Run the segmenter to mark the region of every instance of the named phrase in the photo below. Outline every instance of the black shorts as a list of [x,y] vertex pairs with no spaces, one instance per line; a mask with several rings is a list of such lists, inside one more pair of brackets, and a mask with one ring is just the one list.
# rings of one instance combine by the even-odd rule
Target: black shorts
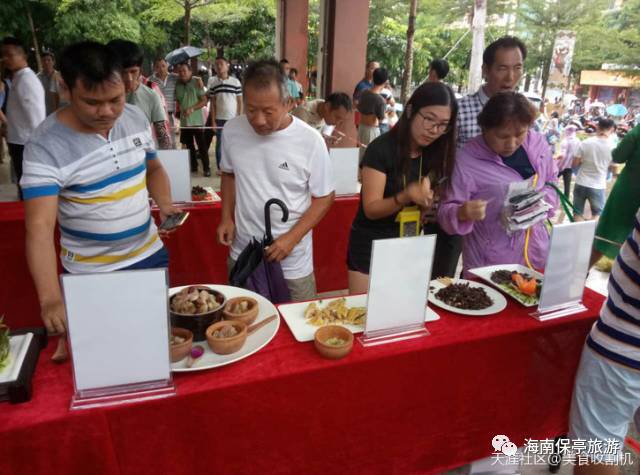
[[[424,227],[424,234],[436,234],[437,238],[432,270],[432,278],[444,276],[454,277],[455,272],[462,248],[462,236],[446,234],[437,223],[430,223]],[[391,229],[385,233],[372,233],[368,230],[352,227],[348,246],[346,263],[348,270],[368,274],[370,269],[372,244],[373,240],[399,237],[399,228],[393,235]]]

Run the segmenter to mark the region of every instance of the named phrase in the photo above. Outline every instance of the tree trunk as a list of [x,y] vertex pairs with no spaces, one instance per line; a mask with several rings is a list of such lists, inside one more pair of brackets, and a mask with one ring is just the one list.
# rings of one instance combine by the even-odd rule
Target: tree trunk
[[190,45],[191,27],[191,7],[190,0],[184,0],[184,8],[185,12],[184,23],[184,45],[186,46]]
[[474,11],[472,25],[472,49],[469,76],[469,93],[472,93],[479,89],[482,83],[482,57],[484,49],[484,41],[487,5],[486,0],[474,0]]
[[547,85],[549,77],[550,71],[550,67],[552,59],[553,51],[553,47],[555,39],[557,32],[552,32],[551,38],[553,38],[551,45],[548,49],[543,61],[542,74],[542,91],[541,95],[543,102],[546,95]]
[[407,32],[407,41],[405,55],[404,68],[401,92],[401,103],[405,104],[410,92],[412,75],[413,55],[413,47],[415,31],[415,23],[417,11],[417,6],[418,0],[411,0]]
[[29,5],[29,1],[25,2],[27,16],[31,32],[34,50],[35,50],[35,55],[37,66],[38,71],[42,71],[42,62],[40,52],[40,48],[38,42],[30,7]]

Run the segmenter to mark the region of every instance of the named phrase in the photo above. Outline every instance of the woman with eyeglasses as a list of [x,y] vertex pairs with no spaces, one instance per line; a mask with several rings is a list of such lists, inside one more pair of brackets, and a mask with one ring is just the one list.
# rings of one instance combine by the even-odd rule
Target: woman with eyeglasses
[[[401,226],[397,219],[405,211],[418,209],[422,216],[428,215],[434,202],[438,200],[439,185],[451,175],[456,147],[455,126],[458,107],[453,91],[443,83],[426,83],[417,88],[407,103],[397,124],[388,132],[375,139],[367,148],[362,161],[362,184],[360,205],[351,230],[347,259],[350,293],[367,293],[372,244],[373,240],[400,237]],[[438,235],[432,276],[449,275],[449,236],[442,232],[434,218],[425,226],[425,233]],[[422,223],[420,219],[408,234],[417,234]]]
[[[545,137],[531,129],[538,112],[525,96],[514,92],[501,92],[492,97],[486,104],[477,119],[483,133],[465,144],[464,148],[458,152],[452,178],[438,211],[438,221],[447,232],[463,235],[463,276],[468,276],[468,270],[477,267],[502,264],[515,264],[530,265],[538,270],[544,267],[548,250],[549,234],[546,228],[545,219],[553,214],[558,202],[556,192],[547,183],[557,181],[557,166]],[[529,197],[530,205],[524,200],[514,199],[522,209],[517,216],[522,217],[524,227],[530,219],[531,226],[515,230],[513,224],[507,224],[506,218],[512,208],[505,206],[505,199],[511,187],[513,197],[516,184],[543,193],[542,199],[552,208],[544,213],[527,206],[540,206],[540,199]],[[528,218],[525,209],[532,209],[532,215]]]

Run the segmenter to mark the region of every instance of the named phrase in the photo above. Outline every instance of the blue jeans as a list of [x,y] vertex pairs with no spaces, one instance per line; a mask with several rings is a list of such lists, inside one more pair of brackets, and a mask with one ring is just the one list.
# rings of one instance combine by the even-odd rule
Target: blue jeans
[[574,206],[578,214],[584,214],[584,209],[585,201],[589,201],[592,216],[599,216],[604,208],[605,200],[605,190],[592,188],[576,184],[574,188]]
[[[215,155],[216,159],[217,169],[220,170],[221,152],[221,145],[222,129],[216,129],[215,132],[216,138]],[[220,120],[216,119],[216,127],[224,127],[226,120]]]
[[168,268],[169,264],[169,257],[167,249],[163,246],[160,250],[148,257],[140,261],[129,266],[118,270],[134,270],[141,269],[164,268]]

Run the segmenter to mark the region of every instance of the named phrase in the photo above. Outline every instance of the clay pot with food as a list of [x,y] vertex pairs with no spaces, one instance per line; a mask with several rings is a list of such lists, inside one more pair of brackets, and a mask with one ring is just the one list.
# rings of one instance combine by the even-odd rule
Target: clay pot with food
[[202,341],[206,340],[205,331],[211,324],[221,320],[224,307],[226,303],[226,298],[222,293],[204,286],[190,286],[181,290],[170,298],[170,309],[171,323],[173,327],[178,327],[187,329],[193,332],[193,341]]

